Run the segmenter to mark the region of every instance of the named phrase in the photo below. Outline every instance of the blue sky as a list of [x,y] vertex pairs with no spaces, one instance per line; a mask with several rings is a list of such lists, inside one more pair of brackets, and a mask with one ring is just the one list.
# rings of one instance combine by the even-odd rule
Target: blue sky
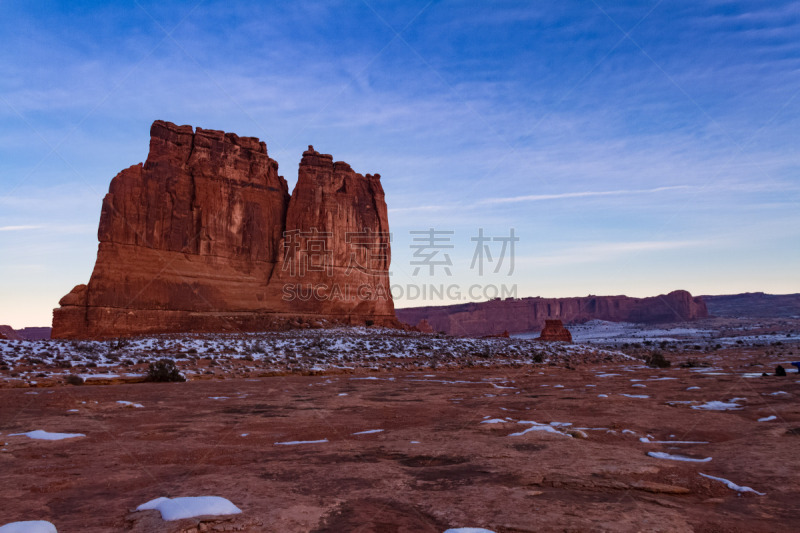
[[[52,308],[74,285],[88,281],[95,258],[101,201],[115,173],[146,158],[150,123],[156,118],[262,138],[292,188],[300,155],[309,143],[362,173],[380,173],[387,194],[393,238],[393,283],[399,285],[516,286],[518,296],[651,295],[681,288],[701,295],[763,290],[779,294],[800,291],[800,1],[562,1],[544,2],[412,1],[270,2],[254,7],[245,2],[2,2],[0,12],[0,323],[17,327],[49,324]],[[452,230],[451,275],[413,276],[411,230]],[[514,273],[470,270],[478,227],[488,236],[518,235]],[[456,302],[402,298],[397,306]]]

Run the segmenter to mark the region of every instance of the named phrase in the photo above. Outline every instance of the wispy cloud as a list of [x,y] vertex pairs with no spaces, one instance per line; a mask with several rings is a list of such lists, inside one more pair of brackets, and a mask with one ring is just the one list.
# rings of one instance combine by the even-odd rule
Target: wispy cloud
[[0,232],[22,231],[38,229],[42,228],[42,226],[34,225],[10,225],[6,226],[0,226]]
[[698,190],[700,187],[685,185],[679,185],[677,186],[670,186],[636,190],[587,191],[572,192],[556,194],[528,195],[500,198],[492,198],[481,201],[476,205],[515,203],[524,202],[554,200],[580,198],[645,194],[649,194],[679,190]]
[[[617,259],[621,256],[707,246],[713,242],[706,240],[685,240],[663,241],[642,241],[620,242],[591,243],[562,250],[550,255],[534,256],[515,259],[519,264],[535,266],[558,266],[585,263],[609,261]],[[714,240],[714,244],[720,244]]]

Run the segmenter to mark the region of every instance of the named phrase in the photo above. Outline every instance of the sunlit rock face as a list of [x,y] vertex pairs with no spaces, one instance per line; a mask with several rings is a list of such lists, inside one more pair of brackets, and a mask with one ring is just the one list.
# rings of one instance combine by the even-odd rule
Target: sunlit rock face
[[176,332],[254,331],[318,325],[328,323],[396,325],[389,285],[390,246],[387,210],[379,175],[359,175],[346,164],[310,148],[302,156],[296,188],[290,196],[286,180],[278,174],[278,163],[268,156],[266,144],[255,138],[157,121],[151,127],[150,149],[146,162],[123,170],[113,179],[103,203],[98,233],[99,253],[89,283],[75,287],[54,311],[53,338],[93,338]]

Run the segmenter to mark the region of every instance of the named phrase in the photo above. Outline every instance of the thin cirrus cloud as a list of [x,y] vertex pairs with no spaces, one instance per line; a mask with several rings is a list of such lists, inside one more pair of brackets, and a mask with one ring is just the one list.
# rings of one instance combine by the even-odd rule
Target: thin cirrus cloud
[[489,205],[556,200],[581,198],[617,196],[644,194],[650,194],[673,191],[692,191],[701,190],[702,187],[686,185],[677,185],[635,190],[585,191],[568,192],[563,193],[490,198],[466,205],[453,204],[449,205],[429,205],[413,206],[389,209],[389,213],[428,212],[433,212],[441,210],[474,208]]
[[554,194],[532,195],[528,195],[500,198],[492,198],[480,201],[477,205],[500,204],[552,200],[593,197],[647,194],[680,190],[698,190],[700,187],[685,185],[677,185],[647,189],[633,190],[590,191],[582,191]]
[[680,241],[648,241],[612,242],[588,244],[562,250],[554,254],[537,257],[527,257],[515,258],[520,265],[540,266],[560,266],[574,264],[610,261],[626,255],[639,254],[708,246],[710,244],[720,244],[716,241],[702,240],[684,240]]
[[39,225],[8,225],[6,226],[0,226],[0,232],[24,231],[29,230],[33,230],[43,228]]

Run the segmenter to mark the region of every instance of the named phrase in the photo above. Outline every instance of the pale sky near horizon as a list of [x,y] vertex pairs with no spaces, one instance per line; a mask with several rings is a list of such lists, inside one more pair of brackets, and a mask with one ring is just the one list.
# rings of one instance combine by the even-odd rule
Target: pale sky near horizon
[[[800,291],[800,2],[700,0],[622,2],[606,0],[534,2],[425,1],[235,2],[30,2],[19,0],[0,3],[0,323],[17,327],[50,325],[52,307],[75,285],[88,282],[94,262],[101,202],[115,173],[146,159],[150,125],[155,118],[264,139],[292,189],[302,151],[310,144],[361,173],[381,173],[393,235],[392,281],[403,294],[397,307],[458,303],[472,285],[516,287],[516,296],[654,295],[682,288],[696,294]],[[412,230],[452,231],[451,273],[414,274]],[[489,263],[482,277],[470,268],[480,228],[489,237],[517,236],[513,273],[508,275],[509,257],[498,274]],[[459,298],[408,299],[408,287],[456,285]],[[496,260],[502,241],[492,241],[490,250]]]

